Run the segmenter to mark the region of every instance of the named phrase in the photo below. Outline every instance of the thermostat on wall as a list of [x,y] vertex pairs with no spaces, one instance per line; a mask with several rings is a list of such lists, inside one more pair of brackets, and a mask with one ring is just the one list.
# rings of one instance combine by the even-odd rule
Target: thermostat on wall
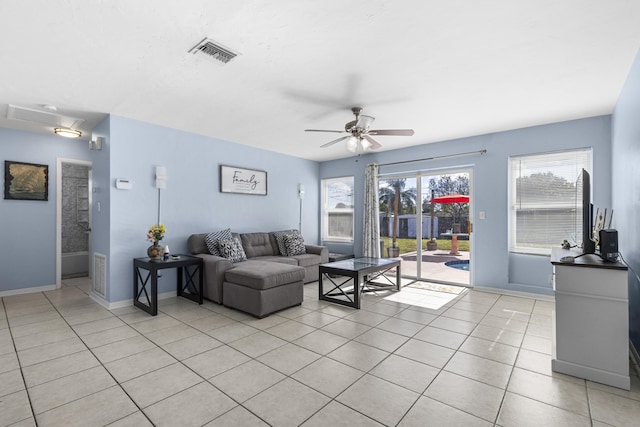
[[132,188],[132,183],[130,180],[126,179],[116,179],[116,188],[119,189],[127,190]]

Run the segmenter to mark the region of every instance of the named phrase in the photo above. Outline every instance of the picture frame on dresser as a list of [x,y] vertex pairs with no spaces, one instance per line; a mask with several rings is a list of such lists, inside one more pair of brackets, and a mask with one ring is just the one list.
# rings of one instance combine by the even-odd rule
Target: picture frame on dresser
[[267,195],[267,172],[265,171],[225,165],[220,165],[220,192],[225,193],[231,193],[257,195]]

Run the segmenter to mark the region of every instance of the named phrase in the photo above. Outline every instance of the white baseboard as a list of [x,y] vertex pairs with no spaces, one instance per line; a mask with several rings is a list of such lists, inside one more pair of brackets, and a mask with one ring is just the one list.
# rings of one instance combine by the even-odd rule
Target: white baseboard
[[476,291],[501,294],[510,296],[514,296],[533,299],[537,299],[545,301],[554,302],[556,296],[537,293],[520,291],[510,289],[479,286],[474,286],[472,289]]
[[632,360],[632,364],[636,371],[636,374],[640,376],[640,355],[638,351],[630,340],[629,342],[630,352]]
[[110,306],[110,303],[102,297],[102,295],[93,290],[90,291],[89,297],[99,304],[105,308],[110,309],[109,304]]
[[49,291],[58,289],[57,285],[48,285],[28,288],[18,289],[6,291],[0,291],[0,297],[5,297],[18,295]]
[[595,382],[626,390],[630,390],[630,376],[607,370],[595,368],[586,365],[582,365],[578,363],[561,360],[554,358],[552,361],[552,371],[561,373]]
[[[109,302],[103,298],[98,294],[92,291],[90,297],[107,309],[111,310],[124,307],[133,306],[133,299],[124,300],[120,301],[113,302]],[[177,296],[177,291],[167,292],[158,294],[158,300],[173,298]]]
[[546,287],[535,286],[517,283],[508,283],[507,290],[514,292],[522,292],[525,294],[542,295],[551,296],[555,296],[555,292],[552,287],[544,288]]

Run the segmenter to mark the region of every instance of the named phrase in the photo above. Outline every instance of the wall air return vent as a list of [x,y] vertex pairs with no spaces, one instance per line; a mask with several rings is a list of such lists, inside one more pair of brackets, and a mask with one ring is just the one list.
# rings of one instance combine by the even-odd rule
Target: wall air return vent
[[205,38],[188,51],[190,53],[195,54],[199,52],[225,64],[227,63],[237,56],[239,54],[227,48],[222,46],[218,43],[208,38]]
[[93,279],[93,290],[102,297],[106,298],[106,255],[94,252]]

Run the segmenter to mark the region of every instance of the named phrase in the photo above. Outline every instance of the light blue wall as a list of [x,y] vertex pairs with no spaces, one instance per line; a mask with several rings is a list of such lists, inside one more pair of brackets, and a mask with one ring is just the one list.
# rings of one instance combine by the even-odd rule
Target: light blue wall
[[82,160],[89,160],[89,151],[86,141],[71,140],[52,135],[47,135],[0,128],[0,157],[2,172],[4,178],[4,161],[8,160],[49,165],[48,201],[4,200],[4,179],[0,204],[0,292],[52,285],[56,284],[55,266],[56,258],[56,201],[57,157]]
[[[144,255],[149,243],[145,240],[146,230],[156,221],[158,193],[154,186],[154,167],[159,164],[167,168],[168,188],[162,191],[161,220],[169,230],[165,241],[173,253],[186,252],[186,238],[191,234],[229,227],[238,232],[296,228],[299,221],[298,184],[305,184],[306,194],[303,203],[303,233],[308,243],[319,243],[319,178],[355,175],[356,239],[353,246],[332,246],[332,250],[361,252],[361,242],[364,168],[370,162],[385,163],[487,149],[487,155],[440,159],[401,166],[381,167],[381,173],[399,172],[404,168],[411,170],[431,170],[464,165],[473,169],[472,217],[475,224],[473,239],[474,285],[550,294],[548,275],[551,271],[547,257],[509,254],[507,237],[507,168],[509,156],[591,146],[594,151],[593,192],[596,206],[611,206],[611,118],[605,116],[497,133],[322,163],[318,163],[233,143],[110,115],[94,129],[94,136],[106,137],[105,147],[99,152],[88,152],[85,142],[63,140],[57,137],[0,129],[3,159],[50,164],[49,202],[0,201],[0,218],[6,226],[0,232],[1,241],[17,243],[0,245],[0,291],[55,284],[55,158],[62,157],[93,161],[94,187],[92,250],[107,255],[108,302],[132,299],[131,259]],[[219,193],[219,167],[220,163],[268,171],[268,197]],[[160,292],[174,291],[174,277],[169,272],[161,279]],[[127,178],[133,182],[133,190],[115,190],[115,178]],[[34,241],[42,250],[38,269],[32,268]],[[627,147],[620,145],[618,158],[624,158]],[[486,220],[477,220],[477,212],[486,211]],[[628,111],[622,99],[617,110]],[[633,133],[628,124],[621,128],[627,133]]]
[[[404,171],[432,170],[462,166],[473,169],[472,217],[474,224],[473,245],[474,285],[547,294],[553,293],[548,278],[551,271],[549,257],[515,254],[509,254],[508,246],[508,156],[587,147],[593,147],[594,167],[592,177],[594,181],[593,186],[594,204],[598,206],[611,206],[610,190],[611,186],[611,155],[610,148],[611,116],[603,116],[591,118],[453,140],[322,163],[320,169],[320,178],[350,175],[355,175],[355,222],[356,238],[353,246],[335,248],[344,251],[352,250],[356,254],[362,254],[361,234],[363,214],[364,172],[366,164],[374,162],[379,164],[441,156],[486,149],[487,154],[461,157],[453,157],[393,166],[382,166],[379,173],[384,174]],[[478,211],[485,211],[486,219],[478,220]],[[393,144],[391,137],[386,143]]]
[[[627,263],[636,273],[640,272],[640,119],[640,52],[636,57],[622,91],[613,114],[612,135],[612,199],[615,216],[615,227],[618,231],[619,241],[619,249]],[[629,276],[630,326],[630,337],[636,349],[640,351],[640,283],[637,275],[630,272]]]
[[[298,196],[298,184],[304,184],[306,192],[303,208],[302,231],[305,241],[311,244],[318,244],[319,197],[318,184],[319,163],[238,144],[115,116],[110,116],[108,150],[110,170],[106,190],[110,198],[109,214],[110,246],[109,251],[110,291],[107,300],[114,302],[132,299],[132,258],[145,256],[149,244],[146,240],[146,231],[157,221],[158,191],[155,187],[155,165],[166,166],[168,180],[167,188],[161,191],[161,221],[168,229],[162,244],[169,245],[171,253],[187,253],[186,241],[190,234],[208,232],[228,227],[237,232],[264,231],[298,228],[300,207]],[[220,164],[263,170],[268,173],[268,196],[220,193],[219,188],[219,168]],[[175,274],[164,272],[159,284],[159,292],[175,291]],[[114,184],[116,178],[126,178],[133,182],[132,190],[117,190]]]
[[[106,256],[106,284],[110,283],[110,224],[110,149],[111,145],[110,130],[111,117],[109,115],[93,129],[92,139],[99,137],[105,137],[101,151],[91,151],[92,171],[92,222],[91,247],[92,253],[91,258],[93,261],[93,253],[98,253]],[[107,285],[105,298],[109,300],[110,289]]]

